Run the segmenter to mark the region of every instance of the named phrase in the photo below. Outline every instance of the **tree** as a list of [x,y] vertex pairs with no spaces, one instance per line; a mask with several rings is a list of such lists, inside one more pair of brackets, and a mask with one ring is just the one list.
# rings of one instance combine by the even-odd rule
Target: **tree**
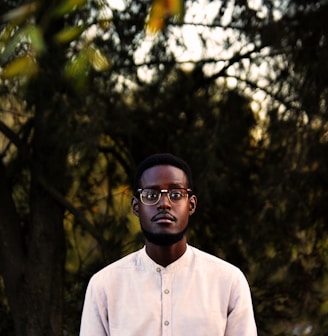
[[[2,107],[5,118],[19,112],[16,107],[25,113],[11,124],[1,122],[1,131],[7,139],[4,144],[1,163],[1,213],[2,221],[0,227],[1,238],[0,255],[1,269],[17,335],[62,335],[62,302],[64,293],[65,235],[64,228],[65,210],[75,215],[75,220],[95,236],[100,244],[106,242],[85,217],[67,200],[75,182],[79,181],[90,192],[90,184],[82,180],[84,176],[90,177],[89,166],[86,171],[77,171],[76,162],[95,158],[91,153],[98,144],[100,120],[87,121],[93,111],[84,107],[86,100],[80,96],[80,91],[86,88],[91,69],[101,71],[109,69],[109,62],[88,36],[89,28],[96,24],[100,30],[106,29],[110,19],[100,13],[107,5],[100,2],[76,1],[54,1],[49,5],[47,1],[38,1],[26,4],[6,2],[2,4],[5,14],[3,18],[7,23],[2,26],[2,83],[6,99]],[[23,76],[23,81],[6,82],[14,76]],[[116,233],[117,248],[120,252],[122,243]],[[100,14],[99,18],[92,14],[95,7]],[[86,200],[81,192],[75,199]],[[129,57],[122,48],[119,54]],[[95,225],[102,223],[94,216]],[[123,154],[117,151],[116,155],[119,159]],[[146,14],[147,4],[142,5]],[[84,149],[79,148],[84,140]],[[87,204],[93,202],[89,196]],[[74,176],[74,172],[78,172],[80,176]],[[13,100],[17,105],[11,106]],[[144,20],[138,23],[143,25]]]
[[[16,129],[11,130],[2,122],[2,129],[10,141],[8,151],[4,151],[2,158],[10,163],[1,162],[1,232],[1,251],[0,256],[2,273],[17,335],[62,335],[62,305],[64,285],[65,237],[63,224],[66,207],[61,201],[70,189],[72,182],[67,163],[68,157],[74,142],[80,135],[77,131],[80,126],[79,111],[82,107],[82,101],[72,87],[63,70],[67,60],[67,42],[64,35],[73,32],[65,26],[70,22],[63,16],[70,13],[71,8],[66,8],[57,1],[52,3],[49,9],[47,2],[32,3],[9,13],[21,24],[15,29],[9,23],[4,29],[4,33],[12,34],[12,39],[1,57],[10,61],[3,71],[4,78],[22,72],[30,77],[24,92],[25,113],[20,117],[24,121],[15,125]],[[30,47],[26,46],[28,52],[13,58],[7,48],[14,47],[15,39],[19,39],[21,51],[24,51],[25,44],[31,40]],[[36,23],[31,23],[30,13],[32,13]]]
[[[189,234],[193,243],[234,263],[244,270],[252,286],[260,334],[279,335],[303,324],[318,334],[325,329],[325,275],[327,271],[326,216],[324,206],[327,200],[327,165],[324,154],[327,146],[327,118],[325,109],[327,98],[325,62],[327,52],[325,15],[328,8],[324,2],[285,2],[263,1],[263,7],[255,7],[251,2],[241,1],[232,6],[230,1],[212,2],[200,10],[194,11],[195,2],[185,2],[186,17],[183,23],[167,14],[181,12],[166,7],[167,1],[156,1],[148,23],[158,35],[145,35],[144,27],[150,2],[130,0],[122,11],[100,1],[88,2],[37,2],[21,8],[22,1],[12,5],[18,10],[5,17],[11,21],[2,26],[1,85],[1,114],[0,131],[5,137],[1,148],[0,177],[0,266],[17,335],[60,335],[62,331],[61,303],[65,297],[65,328],[68,333],[76,332],[79,322],[72,323],[66,315],[73,314],[78,322],[85,287],[89,275],[101,266],[130,251],[142,242],[136,223],[127,213],[132,172],[136,162],[154,151],[172,151],[190,160],[195,175],[200,211],[195,218]],[[183,31],[192,26],[201,51],[199,58],[180,58],[176,50],[189,57]],[[261,92],[260,107],[254,114],[255,94]],[[26,79],[12,79],[16,74],[23,74]]]

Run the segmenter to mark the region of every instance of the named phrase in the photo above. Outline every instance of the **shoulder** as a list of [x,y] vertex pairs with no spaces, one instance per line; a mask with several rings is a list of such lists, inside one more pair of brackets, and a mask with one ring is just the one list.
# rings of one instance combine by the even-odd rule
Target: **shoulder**
[[195,262],[198,266],[206,268],[210,270],[224,272],[231,274],[240,274],[242,273],[240,269],[236,266],[216,256],[212,255],[197,248],[192,246],[188,246],[193,254],[195,261]]
[[134,270],[136,266],[139,254],[140,254],[140,250],[135,252],[134,252],[106,266],[93,275],[90,280],[90,283],[94,284],[97,283],[107,282],[108,280],[112,278],[119,277],[122,272],[126,272],[129,270]]
[[190,246],[192,252],[194,257],[194,264],[196,269],[203,274],[207,274],[208,278],[215,279],[222,285],[227,286],[231,286],[231,288],[248,289],[249,285],[245,275],[238,267],[220,258]]

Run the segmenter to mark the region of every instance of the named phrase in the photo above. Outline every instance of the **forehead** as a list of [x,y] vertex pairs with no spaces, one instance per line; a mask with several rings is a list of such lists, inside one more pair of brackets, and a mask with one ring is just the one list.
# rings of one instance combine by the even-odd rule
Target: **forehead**
[[150,186],[174,185],[178,185],[180,186],[187,187],[187,178],[185,172],[181,169],[174,166],[168,165],[158,165],[149,168],[144,171],[141,177],[141,184],[143,187]]

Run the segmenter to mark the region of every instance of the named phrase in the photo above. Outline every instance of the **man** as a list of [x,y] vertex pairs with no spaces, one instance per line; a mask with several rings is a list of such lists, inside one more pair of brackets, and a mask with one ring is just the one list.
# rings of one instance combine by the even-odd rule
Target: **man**
[[244,276],[238,268],[218,258],[201,251],[187,244],[186,234],[189,218],[196,211],[197,199],[192,190],[192,176],[189,166],[178,157],[166,153],[152,155],[144,160],[139,166],[136,173],[132,206],[133,213],[139,217],[140,225],[145,237],[145,247],[104,268],[92,277],[87,289],[81,323],[80,336],[157,336],[161,335],[174,336],[253,336],[257,335],[249,286]]

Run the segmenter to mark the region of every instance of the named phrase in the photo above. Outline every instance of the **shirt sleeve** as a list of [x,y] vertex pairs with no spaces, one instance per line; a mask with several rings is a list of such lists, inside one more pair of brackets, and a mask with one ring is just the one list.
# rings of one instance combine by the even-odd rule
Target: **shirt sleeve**
[[85,299],[83,309],[81,321],[80,332],[80,336],[110,336],[108,318],[107,306],[106,301],[107,301],[106,296],[103,290],[100,286],[97,286],[97,282],[94,276],[90,281],[86,291]]
[[247,281],[245,277],[241,271],[239,271],[234,281],[232,288],[229,307],[228,314],[226,331],[225,332],[225,336],[257,336],[257,330],[254,315],[252,302],[250,289]]

